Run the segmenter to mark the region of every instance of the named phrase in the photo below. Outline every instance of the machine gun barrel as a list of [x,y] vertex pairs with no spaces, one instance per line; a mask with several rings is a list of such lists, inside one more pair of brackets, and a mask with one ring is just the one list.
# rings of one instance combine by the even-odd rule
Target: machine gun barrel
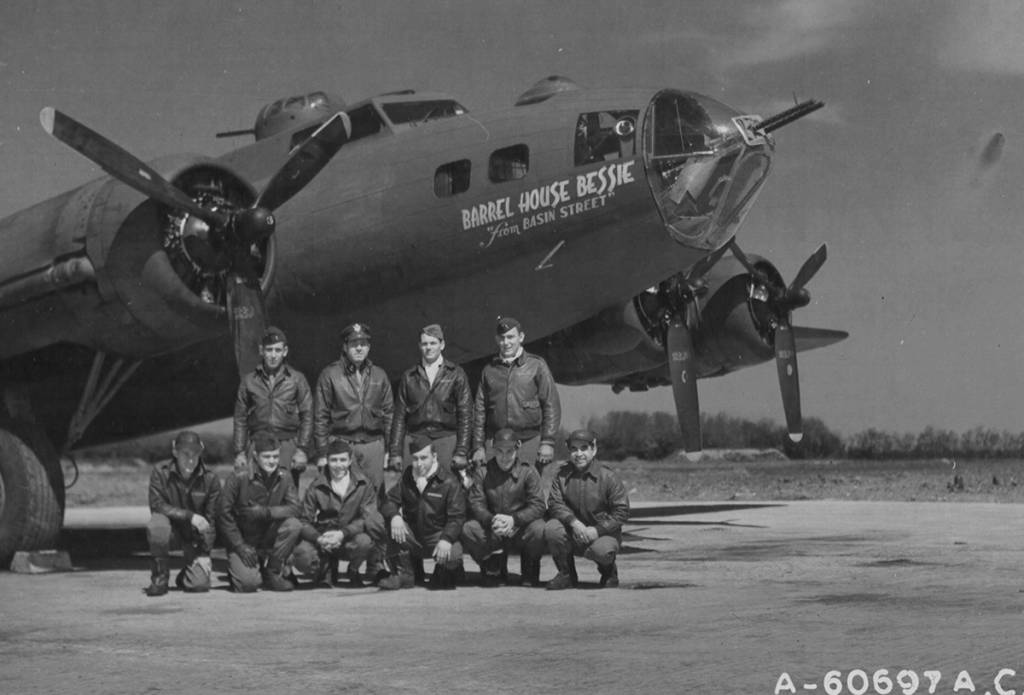
[[770,117],[761,122],[758,126],[759,130],[769,133],[811,113],[823,107],[825,102],[817,100],[808,100],[797,104],[792,107]]

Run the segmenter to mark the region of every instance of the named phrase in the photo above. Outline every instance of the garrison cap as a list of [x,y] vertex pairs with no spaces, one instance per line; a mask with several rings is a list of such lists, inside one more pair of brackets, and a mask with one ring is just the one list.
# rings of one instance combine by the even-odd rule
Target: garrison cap
[[500,335],[514,329],[522,330],[520,322],[516,318],[510,317],[501,317],[499,316],[496,323],[496,334]]
[[499,430],[494,434],[493,441],[493,447],[497,449],[508,450],[517,448],[520,443],[520,441],[513,429],[505,428]]
[[435,323],[424,326],[421,330],[421,334],[435,338],[441,341],[444,341],[444,336],[442,328],[440,325]]
[[353,451],[349,442],[343,439],[338,439],[329,443],[326,448],[326,456],[345,454],[351,455]]
[[343,328],[341,334],[342,342],[347,342],[351,340],[362,339],[369,341],[371,337],[369,326],[364,323],[354,323]]
[[591,446],[595,444],[597,439],[596,435],[588,429],[579,429],[572,432],[567,439],[567,445],[571,447],[581,445]]
[[409,440],[409,449],[410,453],[415,453],[420,451],[430,445],[436,454],[436,449],[433,449],[433,439],[424,435],[413,435]]
[[190,431],[182,431],[177,435],[173,441],[173,449],[177,452],[195,455],[200,454],[204,449],[204,443],[197,433]]
[[277,450],[281,447],[277,438],[272,434],[268,432],[256,432],[251,439],[254,451],[258,453]]
[[281,329],[274,326],[268,326],[264,331],[261,338],[260,345],[265,347],[277,343],[283,343],[287,346],[287,339],[285,334]]

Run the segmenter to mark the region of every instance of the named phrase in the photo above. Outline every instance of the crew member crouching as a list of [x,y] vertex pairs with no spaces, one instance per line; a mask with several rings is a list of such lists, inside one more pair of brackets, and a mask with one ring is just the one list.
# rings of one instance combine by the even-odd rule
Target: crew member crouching
[[186,566],[176,576],[176,586],[188,592],[204,592],[209,590],[211,583],[211,563],[210,552],[214,543],[216,518],[221,490],[220,481],[214,473],[206,468],[202,456],[204,444],[195,432],[185,431],[178,434],[172,442],[172,460],[154,468],[149,482],[149,501],[151,516],[147,529],[147,537],[152,558],[152,584],[143,591],[149,596],[164,596],[169,590],[169,555],[172,541],[182,546]]
[[597,437],[588,430],[575,430],[567,440],[571,464],[562,467],[555,478],[548,499],[548,514],[550,518],[545,527],[545,539],[559,573],[546,585],[549,590],[565,589],[576,584],[574,555],[581,555],[595,562],[600,570],[600,586],[617,587],[619,582],[615,560],[621,541],[621,528],[629,517],[629,502],[625,487],[612,470],[595,459],[597,451]]
[[294,587],[282,574],[285,563],[298,543],[301,527],[298,498],[291,476],[279,467],[280,449],[277,439],[269,433],[259,432],[252,437],[255,460],[251,473],[237,472],[230,475],[224,487],[218,523],[219,529],[228,551],[229,576],[233,590],[240,592],[254,592],[261,586],[274,591],[291,591]]
[[358,466],[353,466],[353,451],[349,443],[342,439],[329,443],[326,451],[327,463],[322,476],[307,488],[303,501],[301,541],[294,551],[293,560],[295,568],[304,574],[313,574],[317,583],[324,582],[333,587],[337,579],[337,560],[348,560],[347,575],[351,587],[365,586],[358,570],[374,547],[383,547],[385,542],[384,523],[377,504],[378,495],[371,482]]
[[433,557],[435,564],[429,587],[433,589],[455,589],[456,570],[462,565],[462,548],[459,540],[465,517],[465,493],[456,474],[439,464],[433,441],[428,438],[414,437],[410,447],[412,462],[405,469],[399,481],[388,492],[382,511],[390,532],[388,555],[394,573],[380,582],[380,589],[390,590],[408,588],[414,585],[414,569],[411,553],[415,553],[417,565],[425,558]]
[[512,550],[520,551],[522,582],[524,586],[539,586],[540,558],[544,551],[545,505],[542,493],[540,475],[531,464],[518,460],[519,441],[514,431],[506,428],[498,430],[493,437],[493,455],[474,486],[470,487],[468,499],[470,517],[463,526],[462,539],[467,551],[481,568],[481,585],[493,586],[507,579],[507,553]]

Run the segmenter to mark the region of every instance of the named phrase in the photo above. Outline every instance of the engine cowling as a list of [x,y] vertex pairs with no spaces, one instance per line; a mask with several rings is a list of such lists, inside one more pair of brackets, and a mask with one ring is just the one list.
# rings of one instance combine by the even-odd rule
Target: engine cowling
[[[70,258],[91,267],[87,281],[58,292],[40,292],[40,296],[19,297],[19,304],[5,309],[5,333],[14,336],[8,347],[14,355],[57,342],[72,342],[126,357],[142,357],[172,351],[228,331],[225,304],[224,278],[227,265],[224,246],[207,234],[206,224],[183,212],[153,201],[114,178],[101,178],[34,208],[37,225],[27,225],[23,219],[10,219],[4,233],[45,239],[52,267],[61,267]],[[151,167],[205,206],[248,206],[257,194],[243,178],[221,163],[199,156],[175,156],[155,161]],[[252,246],[250,259],[265,288],[272,280],[274,248],[272,238]],[[39,257],[26,262],[40,264]]]
[[[531,347],[543,354],[561,383],[573,385],[608,383],[617,392],[627,388],[636,391],[669,384],[664,342],[664,322],[671,309],[660,284],[633,298],[624,305],[607,309],[588,319],[553,335]],[[772,264],[762,258],[751,258],[764,278],[756,279],[734,258],[720,260],[706,278],[707,293],[700,299],[699,323],[694,333],[697,375],[701,378],[716,376],[774,359],[773,343],[778,314],[771,303],[771,293],[762,280],[783,285],[781,275]]]

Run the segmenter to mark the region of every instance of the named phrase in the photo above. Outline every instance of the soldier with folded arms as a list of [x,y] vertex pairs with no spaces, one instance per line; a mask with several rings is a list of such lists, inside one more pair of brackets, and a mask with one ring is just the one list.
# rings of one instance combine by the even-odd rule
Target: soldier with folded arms
[[490,459],[469,491],[469,518],[463,526],[462,541],[467,551],[481,568],[481,585],[494,586],[507,578],[507,557],[510,550],[520,551],[522,581],[524,586],[539,586],[540,558],[544,551],[545,503],[542,495],[540,474],[529,463],[518,461],[519,442],[511,428],[496,431],[493,440],[494,457]]
[[365,586],[358,570],[374,547],[382,547],[385,541],[384,523],[377,504],[378,496],[369,480],[353,463],[354,458],[351,447],[346,441],[339,440],[329,444],[326,453],[328,462],[321,478],[310,485],[305,493],[302,506],[302,540],[294,551],[293,561],[296,569],[305,574],[313,574],[316,582],[335,586],[338,560],[348,560],[347,577],[350,585],[354,587]]
[[549,590],[565,589],[576,584],[574,555],[581,555],[595,562],[600,572],[600,587],[618,587],[619,581],[616,560],[621,541],[621,529],[629,515],[629,501],[625,487],[611,468],[596,460],[597,439],[593,432],[586,430],[576,430],[567,439],[571,464],[563,466],[554,479],[548,500],[548,520],[545,530],[545,539],[559,573],[546,585]]
[[221,490],[220,482],[216,474],[206,468],[203,458],[204,443],[196,433],[184,430],[176,436],[171,445],[172,460],[154,468],[149,482],[149,501],[151,518],[146,531],[153,563],[151,585],[144,590],[148,596],[164,596],[169,590],[170,547],[172,543],[182,545],[185,566],[176,577],[176,585],[187,592],[206,592],[210,589],[212,568],[210,554],[215,538],[215,525]]
[[275,591],[291,591],[294,587],[283,575],[284,567],[298,542],[301,529],[297,493],[291,477],[279,467],[280,447],[275,436],[261,431],[253,437],[253,455],[255,459],[251,472],[233,473],[225,483],[218,523],[219,530],[228,550],[229,578],[234,591],[244,593],[253,592],[261,587]]

